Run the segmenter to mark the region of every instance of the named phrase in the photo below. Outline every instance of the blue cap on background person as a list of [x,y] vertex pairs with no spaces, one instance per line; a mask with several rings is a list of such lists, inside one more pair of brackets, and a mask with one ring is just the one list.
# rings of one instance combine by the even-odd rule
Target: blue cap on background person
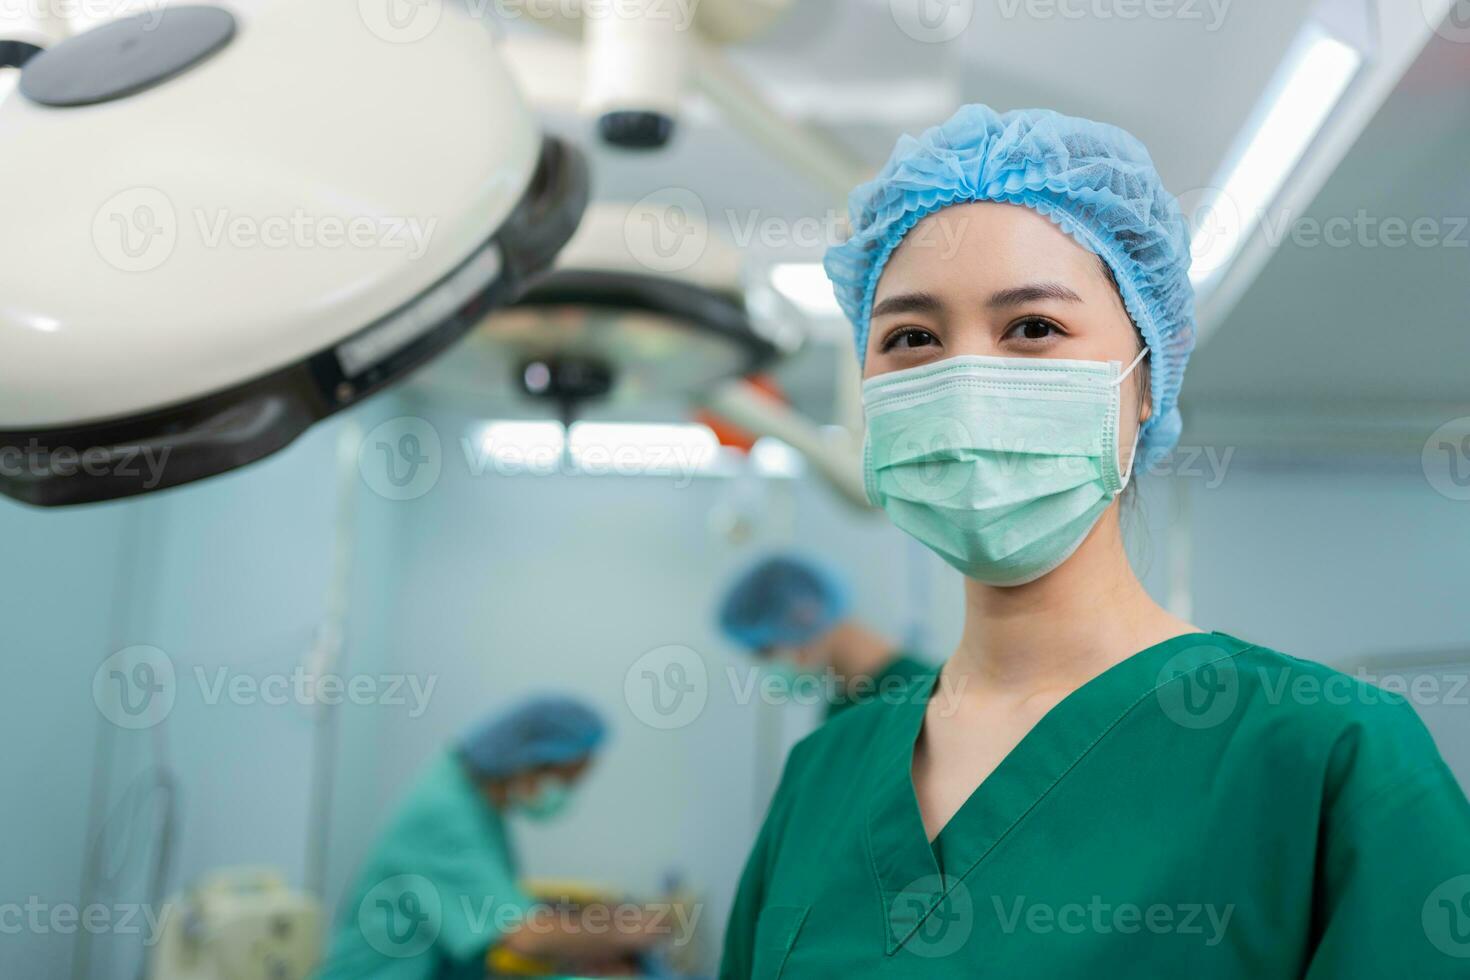
[[720,628],[729,639],[754,653],[776,647],[801,647],[835,627],[847,613],[850,605],[847,586],[836,575],[814,563],[794,556],[778,555],[764,559],[737,578],[724,598],[718,616]]
[[568,697],[551,695],[533,698],[477,723],[458,740],[456,748],[468,768],[484,778],[503,778],[542,767],[568,764],[590,756],[606,738],[607,727],[601,716],[588,705]]

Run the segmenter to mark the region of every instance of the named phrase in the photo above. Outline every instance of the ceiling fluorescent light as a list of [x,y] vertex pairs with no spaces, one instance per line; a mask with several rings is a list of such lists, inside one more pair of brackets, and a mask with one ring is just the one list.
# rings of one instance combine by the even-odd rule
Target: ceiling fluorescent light
[[1299,34],[1243,136],[1231,161],[1192,217],[1196,230],[1191,278],[1197,287],[1214,280],[1228,265],[1261,223],[1270,207],[1311,146],[1363,63],[1362,54],[1312,21]]
[[494,471],[503,474],[526,472],[550,473],[555,471],[563,454],[565,445],[565,428],[559,421],[494,421],[482,425],[478,440],[479,458],[473,462],[480,473],[493,466]]
[[769,477],[794,478],[799,476],[804,472],[805,460],[799,452],[786,443],[773,437],[766,436],[757,439],[749,451],[749,461],[759,475]]
[[480,426],[477,439],[478,456],[470,462],[476,475],[491,473],[501,476],[531,475],[636,476],[674,476],[686,478],[716,472],[720,446],[714,431],[700,424],[658,424],[578,421],[569,431],[558,421],[506,421],[491,421]]
[[824,269],[821,263],[811,262],[799,263],[778,263],[771,268],[770,279],[773,286],[804,313],[813,317],[840,317],[842,313]]

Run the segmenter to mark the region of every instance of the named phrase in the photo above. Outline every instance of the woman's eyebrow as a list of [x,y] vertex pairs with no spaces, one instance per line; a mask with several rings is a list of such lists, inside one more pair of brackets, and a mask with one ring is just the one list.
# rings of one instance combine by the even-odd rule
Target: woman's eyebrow
[[943,307],[939,299],[931,294],[923,292],[910,292],[887,297],[875,306],[871,315],[875,317],[895,314],[916,313],[939,314]]
[[1010,307],[1027,303],[1048,300],[1081,303],[1081,297],[1069,288],[1057,282],[1040,282],[998,291],[990,297],[988,305],[992,309]]

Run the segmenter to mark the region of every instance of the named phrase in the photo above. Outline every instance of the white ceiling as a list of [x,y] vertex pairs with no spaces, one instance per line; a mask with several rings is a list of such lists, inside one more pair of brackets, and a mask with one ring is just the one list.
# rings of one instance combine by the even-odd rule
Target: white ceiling
[[[1028,8],[1047,9],[1052,0],[996,0],[976,4],[969,27],[948,43],[920,43],[904,32],[888,0],[800,0],[768,36],[733,49],[730,57],[772,103],[835,137],[863,171],[877,170],[900,134],[937,124],[963,102],[984,101],[999,109],[1038,105],[1112,122],[1131,130],[1150,146],[1169,186],[1194,189],[1208,183],[1265,88],[1313,0],[1276,0],[1269,4],[1208,0],[1163,0],[1181,12],[1171,20],[1026,17]],[[545,114],[549,127],[593,149],[598,195],[628,202],[671,185],[695,190],[713,216],[731,212],[789,219],[822,215],[843,202],[791,175],[695,96],[673,146],[658,154],[630,154],[597,146],[588,121],[558,106]],[[1128,7],[1129,0],[1061,0],[1066,8]],[[509,34],[542,33],[540,28],[522,22],[505,24]],[[1226,15],[1217,22],[1210,3],[1224,4]],[[819,258],[821,248],[807,248],[807,257]]]
[[[1219,0],[1226,12],[1217,22],[1208,0],[1165,0],[1179,15],[1161,20],[1027,15],[1025,11],[1118,9],[1142,6],[1116,0],[987,0],[975,4],[969,27],[951,42],[939,44],[917,42],[904,31],[892,9],[906,6],[897,0],[804,0],[773,35],[736,56],[775,98],[811,106],[816,123],[826,122],[874,166],[882,162],[898,134],[938,123],[962,102],[983,101],[1000,110],[1039,105],[1122,125],[1154,148],[1160,169],[1171,184],[1200,187],[1212,175],[1311,7],[1311,0],[1280,0],[1267,4]],[[886,90],[909,87],[937,93],[903,113],[882,98]],[[823,113],[824,96],[833,109]],[[883,112],[866,108],[877,101]]]
[[[1305,21],[1325,1],[1370,12],[1372,0],[1157,0],[1166,17],[1067,17],[1058,11],[1151,9],[1137,0],[990,0],[975,3],[969,27],[945,43],[923,43],[905,32],[899,11],[916,0],[802,0],[768,35],[730,50],[730,58],[770,103],[848,150],[856,173],[876,171],[899,135],[935,124],[964,102],[984,101],[999,109],[1039,105],[1122,125],[1149,145],[1167,185],[1181,196],[1212,183]],[[1470,294],[1470,249],[1300,249],[1288,244],[1275,253],[1199,351],[1186,386],[1186,416],[1195,432],[1239,442],[1284,432],[1279,417],[1292,414],[1303,442],[1322,426],[1347,430],[1344,440],[1366,442],[1342,406],[1383,406],[1404,418],[1435,417],[1446,404],[1465,404],[1470,332],[1460,325]],[[595,195],[605,200],[631,201],[672,188],[691,189],[704,204],[711,229],[742,247],[751,262],[820,259],[824,244],[740,239],[756,222],[812,219],[833,227],[846,207],[831,190],[794,174],[726,121],[712,104],[693,94],[673,145],[658,154],[629,153],[603,147],[570,100],[538,105],[549,129],[576,140],[592,157]],[[1437,38],[1424,53],[1329,180],[1310,213],[1319,219],[1363,209],[1381,216],[1470,215],[1470,185],[1461,175],[1470,145],[1470,45]],[[821,343],[783,368],[782,378],[801,408],[827,416],[837,379],[829,346]],[[523,22],[504,26],[513,41],[550,35]],[[828,324],[828,343],[842,344],[843,327]],[[1409,346],[1390,333],[1415,337]]]

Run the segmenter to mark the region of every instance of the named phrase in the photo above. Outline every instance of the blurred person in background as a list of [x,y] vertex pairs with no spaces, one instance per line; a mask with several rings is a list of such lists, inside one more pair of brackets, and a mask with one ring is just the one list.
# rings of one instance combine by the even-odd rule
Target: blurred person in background
[[585,973],[622,973],[661,937],[640,908],[620,908],[601,922],[617,921],[618,928],[587,928],[574,919],[538,914],[538,903],[521,890],[516,853],[507,828],[508,815],[544,822],[563,814],[606,738],[606,725],[593,709],[571,698],[552,696],[533,699],[478,723],[428,765],[398,806],[364,864],[342,912],[321,976],[323,980],[376,977],[421,980],[484,976],[487,956],[496,948],[512,956]]
[[764,668],[779,679],[780,689],[793,696],[805,681],[822,691],[829,718],[854,705],[905,691],[911,679],[932,674],[935,668],[900,650],[899,646],[850,614],[849,588],[837,575],[813,562],[794,555],[773,555],[758,562],[731,583],[719,608],[718,621],[723,634],[732,642],[758,657]]

